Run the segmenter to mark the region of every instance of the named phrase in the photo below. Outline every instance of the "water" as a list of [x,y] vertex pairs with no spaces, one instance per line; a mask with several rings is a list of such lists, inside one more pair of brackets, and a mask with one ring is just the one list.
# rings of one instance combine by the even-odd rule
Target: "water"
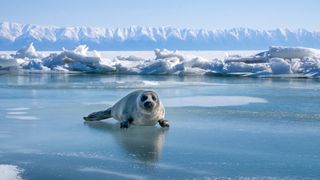
[[[222,179],[226,178],[253,179],[298,179],[307,178],[316,179],[320,177],[320,115],[319,111],[320,97],[320,87],[319,80],[305,79],[265,79],[210,77],[141,76],[114,76],[31,74],[27,75],[0,75],[0,172],[5,173],[8,168],[1,169],[1,165],[12,165],[21,171],[20,176],[24,179],[189,179]],[[132,127],[123,131],[114,119],[93,123],[84,123],[82,117],[94,111],[104,109],[128,93],[139,88],[153,89],[158,92],[166,107],[166,116],[171,126],[168,130],[157,127]]]

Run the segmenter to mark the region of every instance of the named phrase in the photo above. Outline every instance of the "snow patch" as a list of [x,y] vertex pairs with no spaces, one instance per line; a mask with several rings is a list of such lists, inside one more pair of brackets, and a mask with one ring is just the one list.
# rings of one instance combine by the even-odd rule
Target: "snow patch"
[[22,180],[21,173],[23,172],[19,167],[14,165],[0,164],[0,179],[3,180]]

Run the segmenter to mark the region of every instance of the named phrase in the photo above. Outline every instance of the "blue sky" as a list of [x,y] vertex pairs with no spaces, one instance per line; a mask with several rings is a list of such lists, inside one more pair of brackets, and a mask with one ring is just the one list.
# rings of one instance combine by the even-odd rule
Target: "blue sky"
[[37,24],[42,25],[73,26],[97,26],[114,28],[117,27],[128,27],[133,25],[140,26],[150,26],[154,27],[165,26],[170,26],[182,28],[195,28],[220,29],[238,27],[245,27],[259,29],[273,29],[278,27],[291,29],[304,28],[310,30],[320,31],[320,1],[318,0],[255,0],[223,0],[219,1],[211,0],[110,0],[1,0],[0,4],[1,6],[0,21]]

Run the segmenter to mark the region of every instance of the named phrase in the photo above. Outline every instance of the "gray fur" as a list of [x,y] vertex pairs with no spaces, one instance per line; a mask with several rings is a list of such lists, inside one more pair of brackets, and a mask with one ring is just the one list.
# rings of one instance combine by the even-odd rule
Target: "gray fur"
[[126,96],[120,100],[110,108],[106,110],[102,111],[95,112],[90,114],[86,117],[84,117],[84,120],[89,121],[98,121],[104,119],[111,118],[111,117],[119,121],[122,128],[128,128],[130,124],[139,125],[147,125],[151,126],[155,125],[159,123],[161,127],[169,127],[169,124],[167,120],[164,120],[164,116],[165,112],[164,107],[161,102],[158,95],[154,91],[136,90]]

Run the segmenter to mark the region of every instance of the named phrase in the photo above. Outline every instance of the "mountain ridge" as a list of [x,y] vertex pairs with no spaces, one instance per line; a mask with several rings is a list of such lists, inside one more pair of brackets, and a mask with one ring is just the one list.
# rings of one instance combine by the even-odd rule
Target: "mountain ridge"
[[272,30],[262,30],[246,28],[219,29],[213,30],[185,28],[163,27],[148,27],[134,26],[127,28],[117,28],[93,27],[80,26],[74,27],[45,26],[29,24],[24,24],[5,22],[0,22],[0,50],[16,50],[31,42],[40,50],[60,50],[63,48],[73,48],[81,44],[87,44],[91,49],[102,50],[152,50],[156,48],[161,48],[187,50],[242,50],[267,49],[270,45],[283,46],[302,46],[316,48],[320,48],[320,32],[303,29],[292,30],[279,28]]

